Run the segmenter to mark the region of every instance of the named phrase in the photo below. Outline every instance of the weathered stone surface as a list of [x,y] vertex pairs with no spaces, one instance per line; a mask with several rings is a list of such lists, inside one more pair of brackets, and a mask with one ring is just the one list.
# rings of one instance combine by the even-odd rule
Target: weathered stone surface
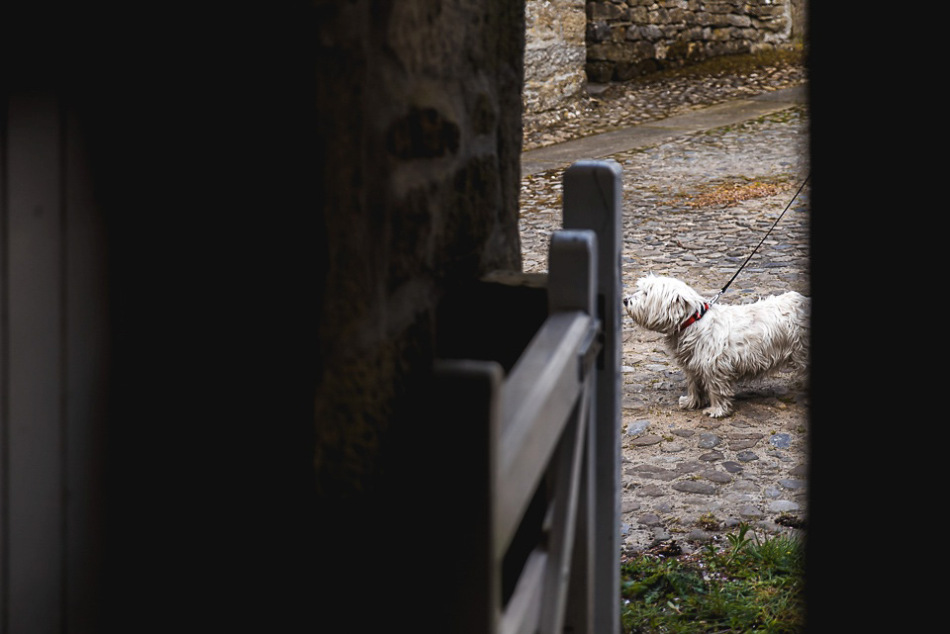
[[626,433],[628,436],[635,437],[642,435],[649,426],[649,420],[636,420],[627,425]]
[[457,124],[449,120],[435,108],[425,108],[411,107],[407,114],[393,122],[387,134],[387,148],[391,154],[400,159],[425,158],[434,158],[456,153],[459,147],[460,137],[460,130]]
[[525,5],[526,34],[523,102],[526,112],[542,112],[558,106],[565,99],[578,95],[582,90],[586,80],[584,71],[586,55],[585,45],[588,26],[585,14],[584,0],[528,0]]
[[731,482],[732,478],[727,474],[719,471],[711,470],[713,471],[708,471],[701,474],[703,477],[712,482],[719,483],[721,484]]
[[641,436],[631,441],[631,444],[637,446],[645,446],[657,444],[663,441],[663,438],[659,435],[649,435]]
[[[578,0],[527,0],[525,7],[526,40],[525,44],[523,106],[527,115],[548,112],[581,93],[586,82],[602,83],[628,80],[665,68],[687,65],[712,57],[784,47],[801,40],[804,25],[803,0],[755,0],[751,2],[688,2],[684,0],[648,1]],[[437,43],[431,47],[433,54],[440,54]]]
[[[587,0],[587,60],[586,69],[589,81],[625,80],[660,69],[685,65],[713,57],[786,46],[801,39],[805,22],[803,8],[804,0],[754,0],[750,2],[696,2],[681,0],[669,0],[664,2],[628,1],[626,5],[605,0]],[[616,33],[619,28],[624,34],[622,38],[607,37],[607,33]]]
[[397,2],[381,7],[367,0],[320,4],[316,44],[316,133],[323,172],[317,176],[322,208],[317,210],[327,249],[315,354],[322,364],[315,379],[315,467],[321,495],[347,497],[374,489],[391,427],[414,418],[419,383],[432,366],[436,303],[446,291],[493,269],[521,269],[517,206],[522,131],[521,111],[525,30],[524,5],[497,0],[475,3],[459,0]]
[[718,491],[714,485],[699,481],[693,480],[686,480],[673,483],[672,488],[677,491],[691,493],[706,495],[712,495]]

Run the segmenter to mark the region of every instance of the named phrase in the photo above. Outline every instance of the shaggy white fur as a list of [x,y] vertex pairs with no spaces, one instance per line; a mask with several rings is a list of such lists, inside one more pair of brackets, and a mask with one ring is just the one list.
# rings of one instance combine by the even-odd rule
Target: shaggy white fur
[[635,292],[622,300],[627,313],[641,327],[664,334],[668,348],[687,378],[688,393],[678,401],[681,408],[702,408],[708,403],[705,413],[717,418],[731,414],[735,383],[740,380],[760,377],[783,367],[790,367],[801,373],[806,370],[809,344],[810,300],[797,292],[789,292],[745,305],[708,304],[700,294],[683,282],[674,278],[650,275],[637,281]]

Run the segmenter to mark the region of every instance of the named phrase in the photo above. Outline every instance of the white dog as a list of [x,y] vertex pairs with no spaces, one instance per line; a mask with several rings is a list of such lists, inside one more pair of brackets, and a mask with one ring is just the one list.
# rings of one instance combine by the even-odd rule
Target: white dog
[[678,401],[681,408],[700,408],[710,403],[704,413],[716,418],[730,415],[735,382],[761,376],[786,366],[802,372],[806,369],[809,343],[810,300],[797,292],[789,292],[746,305],[709,304],[700,294],[683,282],[673,278],[650,275],[637,281],[637,291],[622,300],[627,312],[639,326],[665,335],[666,344],[687,378],[688,393]]

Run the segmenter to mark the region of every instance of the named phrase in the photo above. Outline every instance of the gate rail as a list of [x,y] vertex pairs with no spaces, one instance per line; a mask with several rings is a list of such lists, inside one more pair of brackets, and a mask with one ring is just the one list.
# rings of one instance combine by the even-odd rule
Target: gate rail
[[[617,163],[588,161],[574,164],[564,176],[564,229],[552,234],[547,287],[548,316],[506,377],[499,362],[475,360],[441,360],[436,367],[436,387],[444,401],[464,410],[462,425],[467,431],[467,462],[462,467],[475,473],[473,489],[466,492],[465,521],[474,525],[465,545],[467,573],[458,575],[448,631],[490,633],[619,632],[619,332],[620,315],[619,240],[620,172]],[[534,540],[512,571],[504,569],[540,498],[543,518]]]

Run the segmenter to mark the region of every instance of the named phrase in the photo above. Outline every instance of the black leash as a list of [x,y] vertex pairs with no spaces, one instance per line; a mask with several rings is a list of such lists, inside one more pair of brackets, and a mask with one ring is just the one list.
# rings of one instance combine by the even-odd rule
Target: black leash
[[724,294],[728,288],[751,259],[767,238],[768,236],[788,210],[793,202],[800,194],[810,177],[810,173],[804,180],[796,193],[791,199],[785,208],[759,243],[729,281],[708,303],[711,305],[716,302],[722,294]]

